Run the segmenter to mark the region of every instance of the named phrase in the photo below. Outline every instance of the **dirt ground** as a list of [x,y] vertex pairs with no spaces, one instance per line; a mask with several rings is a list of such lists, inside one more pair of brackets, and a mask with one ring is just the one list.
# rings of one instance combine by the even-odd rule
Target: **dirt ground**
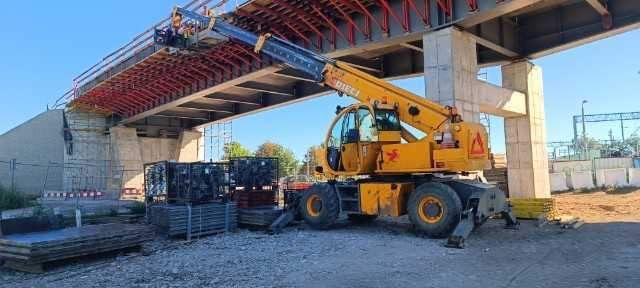
[[[502,221],[492,220],[472,233],[465,250],[443,248],[444,240],[419,238],[410,232],[406,219],[381,219],[369,225],[353,226],[344,221],[334,229],[327,231],[314,231],[302,224],[288,228],[280,236],[244,230],[233,233],[213,236],[186,243],[178,241],[158,240],[149,245],[150,256],[133,255],[82,262],[64,266],[42,275],[32,275],[0,270],[0,287],[264,287],[555,287],[588,287],[601,288],[624,287],[640,287],[640,218],[638,214],[640,191],[621,194],[592,193],[556,195],[562,211],[585,219],[589,222],[577,230],[566,230],[554,225],[537,227],[535,221],[523,221],[521,229],[517,231],[502,229]],[[596,211],[603,211],[601,216]]]
[[636,222],[640,221],[640,189],[635,189],[628,188],[616,190],[585,192],[572,192],[553,195],[556,199],[559,209],[562,214],[569,214],[580,217],[588,222],[597,222],[599,223],[613,221],[627,221]]

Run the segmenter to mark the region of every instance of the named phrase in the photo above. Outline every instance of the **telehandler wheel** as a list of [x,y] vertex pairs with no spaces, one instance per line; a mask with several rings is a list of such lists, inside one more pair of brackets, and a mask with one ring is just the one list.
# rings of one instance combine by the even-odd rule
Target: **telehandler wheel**
[[460,216],[462,212],[462,204],[460,198],[452,188],[444,184],[435,182],[430,182],[418,186],[415,191],[411,194],[407,204],[408,210],[407,212],[410,220],[415,226],[417,232],[433,238],[443,238],[448,236],[453,231],[460,220]]
[[315,229],[328,229],[334,224],[338,217],[340,212],[339,201],[335,191],[332,185],[324,183],[315,184],[303,193],[300,204],[300,211],[305,222]]
[[354,224],[367,224],[373,222],[379,216],[375,215],[374,215],[354,214],[348,214],[347,216],[349,221]]

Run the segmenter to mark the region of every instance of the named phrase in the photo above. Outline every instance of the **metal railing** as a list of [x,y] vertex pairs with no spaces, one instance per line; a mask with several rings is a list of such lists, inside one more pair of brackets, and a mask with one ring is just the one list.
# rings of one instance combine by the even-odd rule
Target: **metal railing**
[[[63,107],[69,102],[80,96],[80,89],[83,85],[96,78],[100,75],[124,60],[134,55],[143,49],[153,45],[154,30],[157,28],[165,26],[169,23],[169,17],[166,17],[152,26],[148,29],[137,35],[130,41],[123,46],[110,53],[104,57],[98,62],[86,70],[81,73],[73,79],[73,86],[55,101],[52,107],[55,109]],[[192,0],[181,7],[194,11],[207,7],[213,0]],[[224,9],[229,0],[219,0],[209,8],[216,9]]]

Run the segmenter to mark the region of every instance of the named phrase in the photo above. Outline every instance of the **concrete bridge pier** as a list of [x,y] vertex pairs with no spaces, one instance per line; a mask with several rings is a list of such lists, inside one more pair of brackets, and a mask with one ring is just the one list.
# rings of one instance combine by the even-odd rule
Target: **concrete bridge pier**
[[481,112],[504,117],[510,194],[511,198],[549,198],[550,194],[547,156],[545,142],[544,111],[544,102],[542,90],[542,69],[529,62],[517,62],[502,66],[503,88],[478,79],[477,43],[473,35],[453,27],[425,34],[423,38],[426,97],[445,105],[455,106],[465,121],[479,123]]
[[503,87],[523,92],[527,95],[526,108],[527,114],[517,117],[506,117],[504,122],[508,173],[508,183],[512,198],[550,198],[550,193],[548,156],[546,148],[546,134],[544,104],[542,68],[527,61],[523,61],[502,66],[502,82]]

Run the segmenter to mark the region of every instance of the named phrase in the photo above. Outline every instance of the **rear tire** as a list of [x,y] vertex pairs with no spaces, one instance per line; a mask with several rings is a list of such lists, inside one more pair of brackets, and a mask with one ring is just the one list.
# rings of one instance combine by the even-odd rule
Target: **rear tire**
[[350,215],[347,215],[349,221],[354,224],[368,224],[372,222],[377,219],[378,216],[376,215],[353,214],[352,214],[348,214]]
[[315,184],[303,193],[300,203],[300,211],[305,222],[315,229],[329,229],[337,220],[340,212],[339,201],[335,190],[333,186],[325,183]]
[[428,182],[417,187],[408,200],[408,215],[410,220],[414,225],[417,232],[432,238],[444,238],[451,234],[459,222],[462,211],[462,204],[460,199],[456,192],[450,187],[442,183],[434,182]]

